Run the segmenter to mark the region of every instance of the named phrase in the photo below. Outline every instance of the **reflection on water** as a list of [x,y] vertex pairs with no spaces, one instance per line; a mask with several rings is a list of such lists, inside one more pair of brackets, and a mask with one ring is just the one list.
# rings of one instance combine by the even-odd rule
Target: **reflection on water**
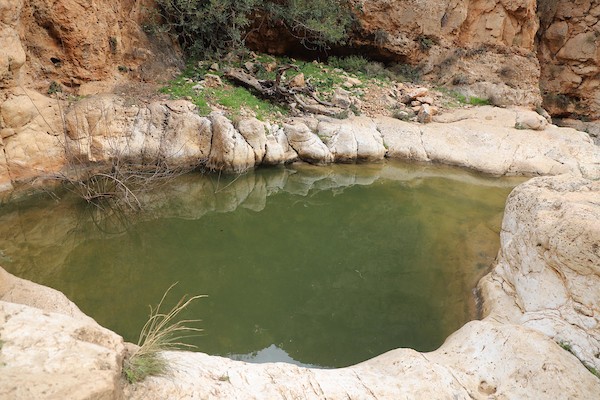
[[473,287],[497,254],[500,222],[506,196],[520,180],[487,178],[454,169],[390,162],[378,164],[317,167],[302,164],[286,168],[261,169],[234,177],[190,175],[178,178],[163,188],[141,196],[145,211],[137,216],[117,211],[102,212],[66,195],[59,201],[36,197],[0,207],[0,262],[10,273],[61,290],[95,320],[135,342],[147,316],[149,304],[156,304],[172,282],[179,282],[169,299],[173,303],[184,294],[208,294],[191,308],[184,317],[203,320],[204,335],[194,341],[201,351],[216,355],[255,354],[250,360],[275,360],[330,367],[351,365],[397,347],[410,347],[423,351],[436,349],[445,337],[474,316]]
[[283,362],[296,365],[303,367],[314,368],[319,366],[316,365],[303,363],[293,359],[286,351],[272,344],[269,347],[246,354],[228,354],[227,357],[236,360],[254,363],[262,363]]

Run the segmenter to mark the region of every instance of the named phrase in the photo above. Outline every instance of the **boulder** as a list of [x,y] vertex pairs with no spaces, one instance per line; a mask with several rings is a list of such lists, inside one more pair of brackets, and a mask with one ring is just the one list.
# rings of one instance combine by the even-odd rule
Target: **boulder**
[[301,160],[317,164],[326,164],[334,161],[334,157],[326,145],[322,142],[318,136],[314,134],[302,120],[295,120],[282,126],[290,146],[295,150]]
[[235,128],[229,120],[221,114],[214,112],[209,115],[212,126],[212,139],[209,157],[208,158],[207,166],[210,170],[240,173],[247,170],[255,166],[255,152],[253,148]]
[[417,117],[418,122],[423,123],[428,123],[432,122],[433,112],[429,104],[422,104],[418,112]]
[[568,175],[555,177],[542,177],[533,179],[517,187],[508,198],[501,233],[502,245],[493,272],[479,283],[484,299],[484,313],[496,319],[520,324],[532,328],[561,343],[587,365],[600,371],[600,293],[597,289],[600,284],[600,225],[600,180],[593,181]]
[[266,151],[265,156],[263,159],[263,163],[267,165],[274,165],[292,162],[298,160],[298,155],[294,149],[290,145],[283,129],[276,125],[270,127],[270,130],[266,137]]
[[330,150],[333,155],[336,162],[374,161],[383,159],[386,152],[381,135],[372,119],[362,117],[359,117],[348,120],[339,120],[328,118],[322,118],[319,123],[317,130],[319,135]]
[[256,165],[260,165],[265,157],[267,140],[266,133],[266,127],[264,123],[255,118],[250,118],[248,119],[243,119],[237,122],[237,129],[254,151]]
[[16,277],[0,268],[0,369],[0,397],[8,399],[52,399],[56,398],[85,399],[116,399],[122,396],[121,368],[125,351],[123,338],[102,327],[82,312],[60,292]]
[[218,75],[212,74],[208,74],[207,72],[204,77],[204,84],[206,87],[213,88],[223,86],[223,83],[221,79]]
[[543,116],[535,112],[531,111],[522,111],[518,113],[516,118],[515,127],[517,129],[528,129],[538,131],[544,130],[548,124],[547,119]]
[[293,88],[302,88],[306,86],[305,77],[303,73],[300,73],[296,75],[291,79],[290,80],[288,84],[288,87]]
[[347,91],[341,88],[336,88],[333,93],[331,102],[337,107],[344,109],[348,109],[352,103],[350,96],[350,92]]

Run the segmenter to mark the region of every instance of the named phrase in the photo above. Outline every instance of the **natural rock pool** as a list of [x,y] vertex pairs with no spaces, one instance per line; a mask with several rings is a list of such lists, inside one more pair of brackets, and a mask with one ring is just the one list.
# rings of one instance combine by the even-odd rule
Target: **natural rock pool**
[[0,206],[0,265],[16,275],[60,290],[97,321],[135,343],[148,314],[148,305],[155,305],[173,282],[179,282],[166,301],[170,307],[184,294],[207,294],[187,311],[185,317],[202,319],[203,335],[193,340],[201,352],[252,361],[285,361],[324,367],[339,367],[354,364],[400,346],[425,351],[436,349],[448,335],[477,315],[473,288],[492,262],[498,250],[500,225],[506,196],[521,178],[491,178],[447,167],[404,164],[390,161],[378,164],[326,166],[295,165],[284,168],[260,169],[237,176],[195,175],[182,176],[140,198],[145,210],[133,216],[101,211],[64,192],[59,201],[43,194]]

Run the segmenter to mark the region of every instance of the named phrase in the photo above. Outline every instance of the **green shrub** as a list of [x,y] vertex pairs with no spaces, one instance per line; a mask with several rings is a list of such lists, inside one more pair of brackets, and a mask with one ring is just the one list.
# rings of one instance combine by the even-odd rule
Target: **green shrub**
[[283,1],[271,1],[265,2],[264,8],[269,17],[273,21],[283,22],[290,33],[300,40],[303,45],[310,49],[323,48],[330,44],[344,44],[353,21],[350,3],[348,0],[325,0],[321,1],[307,0],[285,0]]
[[370,61],[364,57],[357,55],[352,55],[345,57],[337,57],[333,56],[328,59],[327,63],[331,66],[335,68],[339,68],[349,72],[355,73],[360,72],[366,72],[366,66]]
[[244,40],[243,36],[250,23],[248,15],[261,3],[257,0],[156,0],[169,32],[176,34],[184,49],[193,55],[217,54],[225,50],[241,46]]
[[329,0],[317,2],[310,0],[272,0],[268,1],[250,0],[157,0],[162,18],[169,31],[176,34],[184,49],[194,56],[206,56],[216,55],[242,47],[248,30],[254,19],[270,23],[277,23],[284,27],[303,44],[308,48],[321,48],[331,44],[342,43],[347,36],[353,20],[350,6],[348,0]]

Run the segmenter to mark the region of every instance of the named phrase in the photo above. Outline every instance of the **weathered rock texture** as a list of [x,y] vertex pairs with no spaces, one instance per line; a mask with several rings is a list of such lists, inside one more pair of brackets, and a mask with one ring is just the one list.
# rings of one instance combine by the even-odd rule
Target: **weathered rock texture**
[[511,110],[489,107],[460,110],[434,117],[433,123],[418,125],[383,117],[376,118],[358,117],[342,120],[325,117],[291,119],[281,126],[264,123],[255,119],[240,120],[235,125],[222,115],[215,112],[208,117],[200,117],[191,103],[184,101],[133,102],[116,95],[94,95],[71,105],[41,95],[29,90],[13,89],[5,103],[0,104],[0,115],[3,120],[3,152],[0,165],[6,172],[0,176],[0,186],[10,189],[14,183],[65,173],[72,173],[82,163],[108,163],[115,158],[141,164],[167,163],[172,168],[205,167],[209,169],[228,172],[241,172],[262,164],[274,165],[299,160],[317,164],[381,160],[385,157],[437,162],[464,167],[497,175],[552,175],[569,172],[579,176],[595,178],[600,177],[600,152],[586,133],[550,125],[535,112],[517,109]]
[[577,358],[600,371],[600,245],[600,181],[590,181],[565,175],[561,177],[532,179],[516,188],[508,199],[501,234],[502,247],[494,271],[480,283],[486,301],[485,312],[497,320],[509,321],[533,328],[570,348]]
[[600,79],[598,78],[600,70],[600,0],[582,0],[578,1],[562,0],[539,0],[539,13],[541,21],[538,56],[541,67],[541,86],[544,97],[544,105],[552,114],[565,117],[571,115],[595,120],[600,118]]
[[14,277],[0,268],[0,371],[0,397],[8,399],[55,399],[59,398],[82,399],[121,399],[121,366],[124,354],[124,344],[121,337],[102,327],[84,314],[60,292]]
[[[357,27],[351,34],[351,47],[335,48],[331,52],[367,54],[377,59],[411,65],[418,68],[425,77],[450,85],[467,94],[490,99],[495,105],[521,105],[535,107],[541,103],[539,87],[539,67],[534,45],[538,24],[535,0],[439,0],[433,1],[411,0],[400,1],[380,0],[357,0],[353,2]],[[299,40],[290,35],[278,25],[263,24],[247,38],[249,44],[259,50],[281,54],[303,51]]]
[[576,358],[542,335],[520,326],[501,324],[489,321],[476,321],[467,324],[449,338],[439,350],[431,353],[421,353],[408,349],[394,350],[355,366],[335,370],[309,369],[281,363],[255,365],[197,353],[170,352],[166,356],[176,366],[171,377],[149,379],[143,383],[125,389],[126,398],[135,399],[192,398],[228,398],[273,399],[298,398],[307,399],[368,398],[484,399],[495,398],[530,398],[543,399],[592,398],[600,391],[600,381],[585,369]]
[[8,0],[0,3],[9,3],[21,8],[21,12],[12,14],[19,24],[17,28],[22,48],[26,49],[28,57],[23,73],[24,84],[45,92],[53,80],[59,83],[66,89],[74,90],[76,94],[86,94],[113,89],[117,84],[126,82],[131,78],[155,81],[172,75],[181,64],[180,57],[172,50],[177,47],[164,36],[157,34],[150,38],[142,29],[142,25],[151,25],[154,20],[154,4],[152,0],[135,1],[81,0],[38,0],[34,1]]

